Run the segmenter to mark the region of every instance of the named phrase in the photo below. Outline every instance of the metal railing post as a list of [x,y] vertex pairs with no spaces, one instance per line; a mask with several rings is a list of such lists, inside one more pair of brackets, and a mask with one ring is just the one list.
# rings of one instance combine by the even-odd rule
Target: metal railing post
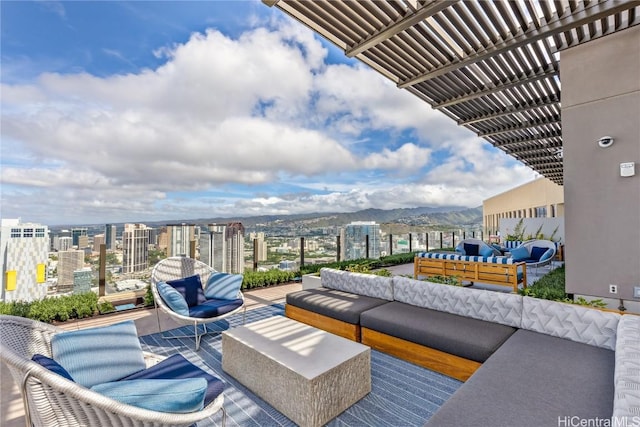
[[99,296],[105,296],[106,286],[106,244],[100,244],[99,251],[99,280],[98,278],[99,293],[98,291]]
[[392,244],[393,246],[393,235],[391,234],[389,234],[389,255],[392,255],[393,253]]
[[369,256],[369,236],[367,233],[365,240],[365,245],[366,257],[368,260]]
[[258,269],[258,239],[254,237],[253,242],[253,270],[255,273]]
[[306,238],[302,237],[300,239],[300,267],[303,267],[304,265],[304,245],[305,239]]

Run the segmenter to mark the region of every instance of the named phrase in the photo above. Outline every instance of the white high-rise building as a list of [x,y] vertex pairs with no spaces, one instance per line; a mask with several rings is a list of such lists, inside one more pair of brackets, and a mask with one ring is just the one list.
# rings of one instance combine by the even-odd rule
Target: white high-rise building
[[167,256],[193,256],[190,253],[190,244],[195,238],[195,225],[182,223],[183,224],[168,224],[167,227],[168,240],[167,245]]
[[85,254],[83,250],[72,250],[62,251],[58,252],[58,262],[57,269],[58,273],[57,292],[69,292],[73,291],[74,283],[74,272],[75,272],[84,268],[84,258]]
[[200,260],[211,266],[216,270],[220,272],[239,274],[244,273],[244,226],[240,223],[230,223],[228,224],[209,224],[208,231],[202,231],[200,239]]
[[217,271],[222,272],[227,272],[226,259],[226,250],[225,225],[210,224],[207,230],[200,233],[199,248],[201,261],[209,265]]
[[73,246],[72,241],[72,237],[58,237],[57,241],[57,245],[56,249],[59,251],[66,251],[72,249]]
[[49,247],[49,231],[47,226],[33,223],[23,223],[18,219],[3,219],[0,223],[0,301],[10,302],[15,301],[24,301],[28,302],[43,299],[47,294],[46,276]]
[[265,240],[265,236],[264,232],[253,232],[249,234],[249,238],[252,244],[254,244],[254,241],[257,248],[257,260],[258,262],[267,260],[268,248],[267,244]]
[[123,273],[130,273],[143,271],[148,268],[148,260],[149,232],[152,229],[143,224],[125,224],[122,240],[123,256]]
[[367,258],[367,235],[368,237],[368,258],[380,258],[380,225],[372,221],[357,221],[349,224],[342,229],[340,233],[341,237],[341,260],[351,260]]

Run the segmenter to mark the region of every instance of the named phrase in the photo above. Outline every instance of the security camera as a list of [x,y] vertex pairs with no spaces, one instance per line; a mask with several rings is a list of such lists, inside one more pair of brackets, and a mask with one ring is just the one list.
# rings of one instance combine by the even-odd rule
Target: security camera
[[599,147],[603,148],[607,148],[613,145],[614,139],[613,137],[609,136],[602,136],[598,141],[598,143]]

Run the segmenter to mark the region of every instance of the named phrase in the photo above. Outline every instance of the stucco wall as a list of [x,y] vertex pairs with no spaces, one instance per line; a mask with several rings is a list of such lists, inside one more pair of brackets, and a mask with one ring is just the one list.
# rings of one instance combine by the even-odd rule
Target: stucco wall
[[[562,113],[564,165],[566,264],[567,292],[606,297],[633,299],[633,286],[640,286],[640,28],[635,27],[561,52]],[[620,177],[621,162],[635,162],[636,174],[633,178]],[[615,137],[615,143],[607,149],[598,147],[597,140],[604,135]],[[618,295],[609,294],[609,284],[618,284]]]

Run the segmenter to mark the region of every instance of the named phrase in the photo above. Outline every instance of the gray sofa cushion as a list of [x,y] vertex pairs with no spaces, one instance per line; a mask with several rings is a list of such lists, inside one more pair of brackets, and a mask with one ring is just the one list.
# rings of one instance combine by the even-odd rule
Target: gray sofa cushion
[[482,320],[498,323],[519,328],[521,324],[522,312],[522,296],[515,294],[510,294],[451,286],[416,280],[404,277],[396,276],[393,278],[394,296],[395,300],[409,304]]
[[[548,426],[571,425],[571,416],[581,419],[610,418],[613,407],[613,394],[614,352],[585,344],[524,330],[517,330],[432,417],[426,424],[430,427],[450,427],[491,426],[495,427],[532,426]],[[562,424],[558,420],[566,420]]]
[[615,351],[616,341],[616,332],[621,315],[616,313],[602,311],[586,307],[528,297],[523,297],[523,304],[522,328],[587,344]]
[[384,299],[388,301],[393,301],[393,291],[391,278],[369,274],[355,273],[339,270],[326,268],[322,268],[320,272],[322,287],[338,290],[371,297]]
[[299,291],[287,294],[286,299],[286,303],[297,307],[352,324],[359,324],[360,316],[362,312],[389,302],[387,300],[349,293],[321,287],[313,289]]
[[615,424],[611,425],[630,426],[639,423],[640,419],[640,316],[634,315],[623,315],[620,320],[618,327],[616,347],[615,376],[614,375],[615,397],[613,415]]
[[512,327],[419,307],[394,301],[363,312],[360,318],[361,326],[389,335],[482,363],[516,330]]

